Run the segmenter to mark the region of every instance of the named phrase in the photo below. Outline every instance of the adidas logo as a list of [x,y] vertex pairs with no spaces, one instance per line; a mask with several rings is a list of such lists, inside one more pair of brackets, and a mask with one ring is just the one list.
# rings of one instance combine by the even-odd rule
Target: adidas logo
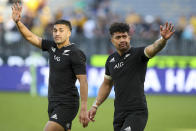
[[126,128],[125,127],[124,131],[131,131],[131,127],[130,126]]
[[57,114],[54,114],[54,115],[50,117],[57,120],[58,118],[57,119]]
[[54,53],[56,50],[56,48],[52,47],[51,48],[51,49]]
[[113,62],[115,62],[114,56],[110,61],[110,63]]

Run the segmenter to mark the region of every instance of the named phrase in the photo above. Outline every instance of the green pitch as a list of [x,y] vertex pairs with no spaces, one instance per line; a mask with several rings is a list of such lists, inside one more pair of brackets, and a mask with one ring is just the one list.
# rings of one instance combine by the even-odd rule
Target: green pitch
[[[47,114],[47,98],[43,97],[32,97],[28,94],[18,93],[4,93],[0,92],[0,131],[43,131],[44,126],[48,119]],[[196,131],[196,96],[156,96],[149,95],[147,98],[149,110],[149,118],[147,126],[145,131]],[[82,127],[78,120],[78,115],[73,122],[72,131],[113,131],[112,125],[113,115],[113,99],[108,99],[98,110],[95,123],[90,123],[88,127],[84,129]],[[94,100],[94,98],[90,98],[88,102],[90,107]]]

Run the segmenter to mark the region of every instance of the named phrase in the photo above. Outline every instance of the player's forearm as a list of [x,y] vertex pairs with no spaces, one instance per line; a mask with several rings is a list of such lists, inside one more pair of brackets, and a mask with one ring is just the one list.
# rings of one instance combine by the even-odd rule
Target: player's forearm
[[168,41],[162,38],[161,38],[157,40],[152,44],[146,47],[145,51],[146,55],[150,57],[150,58],[154,56],[160,51],[164,48],[167,42]]
[[39,47],[40,49],[41,47],[41,38],[32,33],[21,21],[17,21],[19,22],[16,22],[16,24],[18,28],[18,29],[24,38],[28,41],[35,46]]
[[103,83],[100,88],[100,89],[98,93],[98,95],[94,104],[98,107],[99,106],[106,100],[109,95],[111,91],[111,87],[113,86],[109,85],[106,85]]
[[83,109],[87,110],[87,106],[88,92],[88,86],[87,81],[83,81],[85,82],[81,82],[80,85],[80,89],[81,103],[81,109]]
[[32,33],[21,21],[19,21],[15,24],[17,25],[18,29],[25,39],[29,41],[31,40],[33,34]]

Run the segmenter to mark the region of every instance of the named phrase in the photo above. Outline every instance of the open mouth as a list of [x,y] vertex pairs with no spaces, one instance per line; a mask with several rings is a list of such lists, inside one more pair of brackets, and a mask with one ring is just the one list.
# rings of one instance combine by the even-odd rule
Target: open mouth
[[119,47],[123,48],[126,47],[127,47],[127,43],[125,42],[121,42],[119,45]]

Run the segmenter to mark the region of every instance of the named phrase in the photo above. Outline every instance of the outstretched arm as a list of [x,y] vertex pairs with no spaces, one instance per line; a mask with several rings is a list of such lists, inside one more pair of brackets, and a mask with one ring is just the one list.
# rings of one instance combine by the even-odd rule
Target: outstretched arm
[[12,9],[12,18],[13,20],[16,24],[18,28],[18,29],[25,39],[31,43],[33,45],[39,48],[41,48],[41,46],[42,38],[41,38],[34,34],[20,21],[21,17],[22,10],[22,6],[17,2],[18,3],[13,4]]
[[98,95],[95,102],[92,106],[88,113],[88,116],[91,121],[94,121],[94,118],[96,114],[96,112],[98,108],[98,106],[100,106],[106,99],[109,95],[111,91],[113,84],[112,80],[108,79],[109,78],[104,78],[104,80],[99,90]]
[[150,58],[154,56],[161,50],[165,47],[166,44],[168,39],[170,39],[172,35],[173,35],[175,31],[174,30],[174,26],[170,24],[168,24],[168,21],[163,27],[161,24],[160,28],[160,32],[161,38],[157,40],[152,44],[148,46],[145,48],[145,52],[146,56],[148,56]]

